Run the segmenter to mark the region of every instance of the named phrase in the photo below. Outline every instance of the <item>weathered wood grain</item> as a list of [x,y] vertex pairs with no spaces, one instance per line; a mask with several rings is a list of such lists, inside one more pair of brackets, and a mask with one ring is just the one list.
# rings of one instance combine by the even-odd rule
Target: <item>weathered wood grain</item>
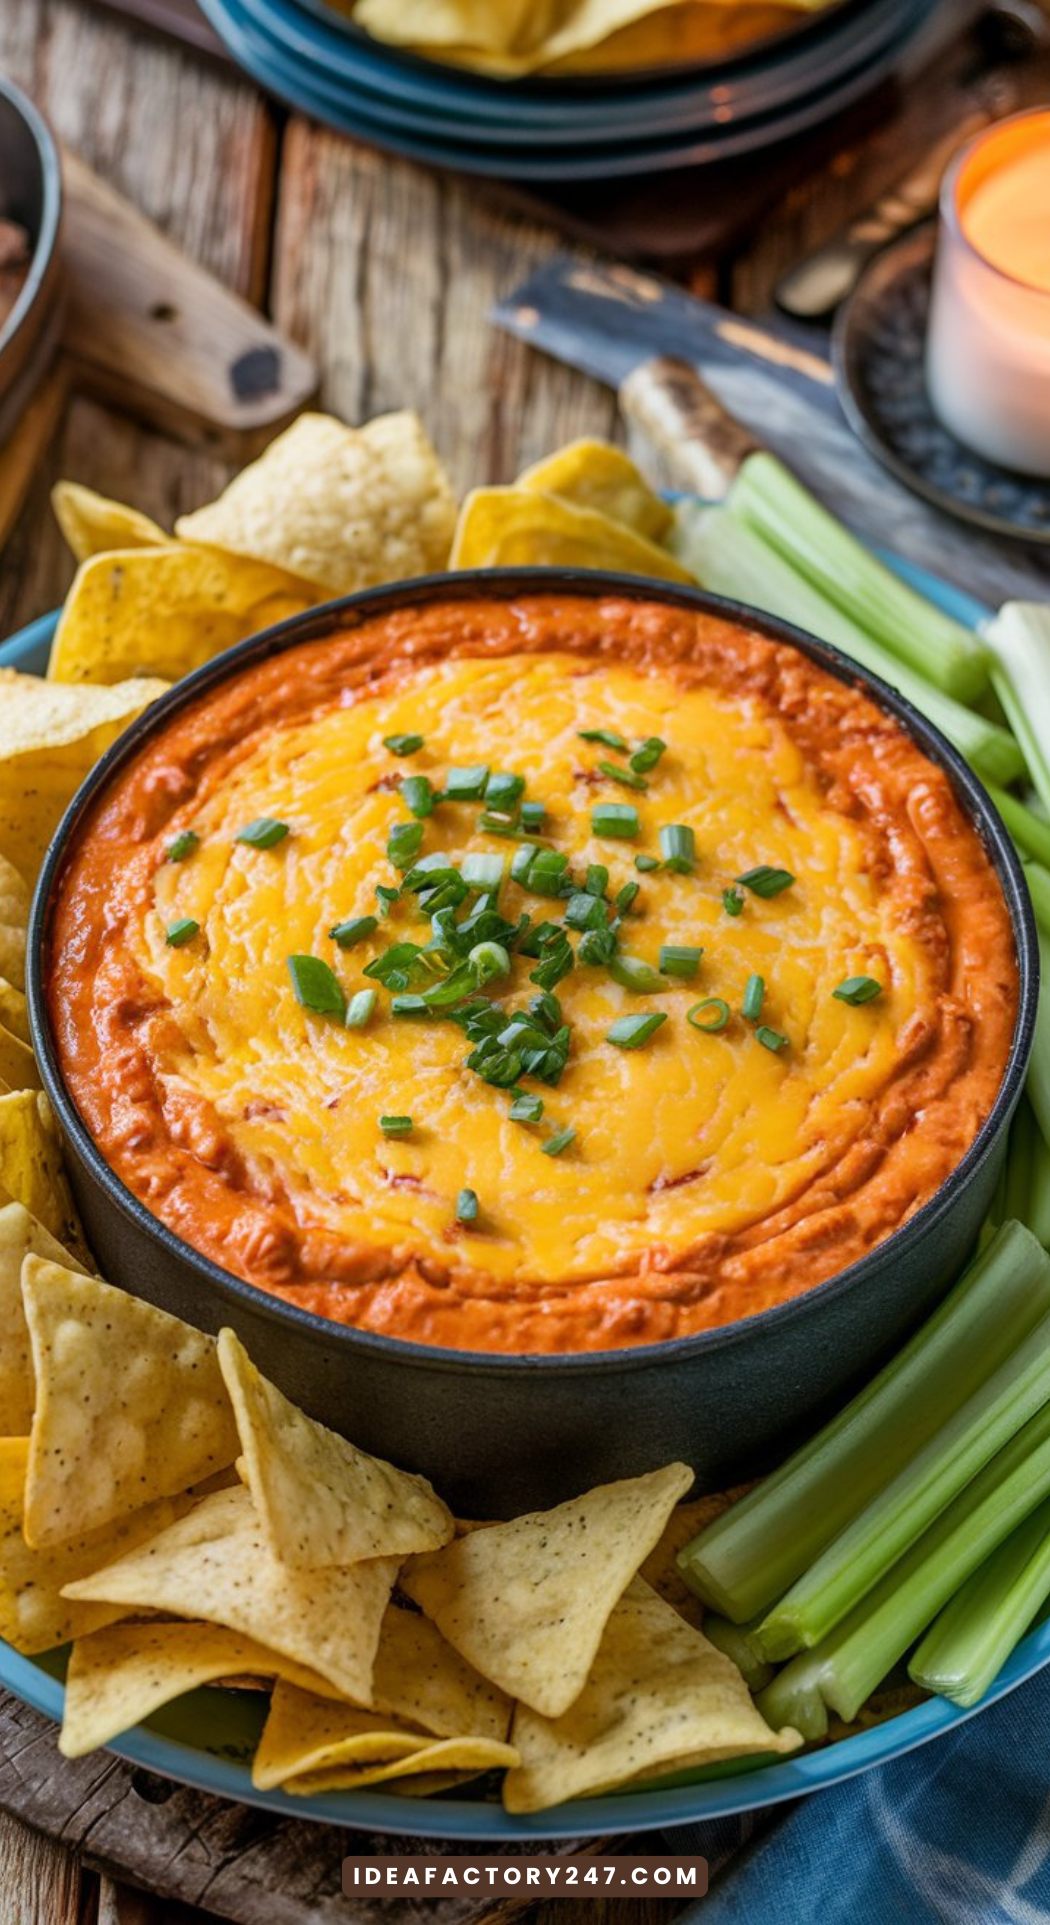
[[86,1883],[74,1856],[63,1847],[0,1812],[0,1925],[77,1925]]

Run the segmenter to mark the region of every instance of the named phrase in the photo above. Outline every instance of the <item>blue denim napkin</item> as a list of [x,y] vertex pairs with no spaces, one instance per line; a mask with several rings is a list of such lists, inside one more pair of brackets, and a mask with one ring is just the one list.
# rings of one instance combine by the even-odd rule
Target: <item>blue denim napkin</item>
[[707,1855],[711,1871],[710,1896],[681,1915],[682,1925],[865,1925],[1050,1925],[1050,1674],[1047,1670],[956,1730],[890,1763],[790,1806],[667,1832],[671,1852]]

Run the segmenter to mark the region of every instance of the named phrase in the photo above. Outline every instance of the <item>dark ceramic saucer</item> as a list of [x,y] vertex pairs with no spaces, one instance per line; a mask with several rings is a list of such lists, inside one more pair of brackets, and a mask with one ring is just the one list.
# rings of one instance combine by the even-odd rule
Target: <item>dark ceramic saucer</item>
[[924,355],[936,229],[931,222],[907,234],[873,260],[838,315],[831,344],[839,394],[847,418],[865,446],[907,487],[953,517],[969,521],[995,533],[1030,543],[1050,544],[1050,480],[1033,479],[996,466],[961,445],[935,417],[925,386]]

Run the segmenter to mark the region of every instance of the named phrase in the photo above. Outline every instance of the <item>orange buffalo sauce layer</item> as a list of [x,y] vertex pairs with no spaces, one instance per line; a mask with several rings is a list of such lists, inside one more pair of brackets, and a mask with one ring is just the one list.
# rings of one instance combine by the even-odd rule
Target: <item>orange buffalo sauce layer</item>
[[[993,1104],[1010,1049],[1018,997],[1011,921],[994,872],[947,779],[891,717],[792,649],[717,619],[652,603],[536,595],[511,602],[454,601],[372,620],[240,674],[166,727],[104,793],[70,858],[57,902],[50,979],[51,1012],[65,1073],[87,1125],[120,1178],[163,1222],[227,1270],[323,1316],[427,1344],[510,1352],[596,1350],[675,1338],[737,1319],[806,1290],[863,1256],[929,1200],[962,1158]],[[375,910],[375,885],[400,882],[385,853],[391,826],[411,819],[398,791],[402,778],[477,763],[524,776],[579,884],[592,863],[640,889],[620,932],[622,949],[655,965],[663,942],[704,948],[698,975],[642,996],[580,962],[555,990],[573,1037],[567,1068],[553,1089],[522,1079],[546,1104],[538,1126],[510,1120],[510,1097],[465,1066],[470,1047],[455,1022],[398,1020],[382,987],[370,1023],[356,1030],[302,1008],[293,993],[287,957],[307,953],[328,962],[348,997],[369,983],[363,967],[391,943],[429,936],[411,900],[361,943],[339,950],[329,928]],[[424,823],[423,855],[512,854],[515,846],[482,831],[477,803],[442,802]],[[598,761],[626,759],[579,737],[595,726],[668,744],[641,793],[602,777]],[[635,853],[659,855],[660,825],[694,829],[695,873],[635,872]],[[727,915],[722,891],[761,863],[790,870],[793,887]],[[642,1049],[617,1050],[607,1036],[617,1018],[659,1010],[668,1018]],[[500,905],[507,918],[559,919],[562,905],[505,881]],[[485,990],[511,1015],[529,1001],[534,960],[514,955],[511,976]],[[593,807],[631,802],[641,825],[635,842],[594,835]],[[787,1045],[771,1052],[740,1011],[750,975],[766,980],[762,1019]],[[264,814],[288,823],[291,833],[271,850],[238,844],[237,831]],[[705,997],[723,998],[733,1015],[720,1034],[698,1033],[686,1013]],[[831,992],[857,974],[884,985],[878,1000],[853,1008]],[[166,859],[173,837],[190,828],[200,840],[185,861]],[[384,736],[422,734],[411,760],[390,754]],[[380,1115],[411,1115],[410,1136],[385,1138]],[[201,933],[174,949],[164,933],[182,917]],[[477,1192],[477,1221],[455,1221],[461,1189]],[[557,1158],[542,1143],[565,1126],[577,1137]]]

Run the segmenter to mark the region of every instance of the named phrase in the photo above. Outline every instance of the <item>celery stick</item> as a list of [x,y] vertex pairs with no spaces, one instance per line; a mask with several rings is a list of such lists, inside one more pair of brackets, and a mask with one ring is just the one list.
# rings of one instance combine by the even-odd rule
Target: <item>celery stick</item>
[[1044,932],[1041,928],[1039,938],[1041,978],[1034,1043],[1029,1065],[1026,1090],[1039,1124],[1043,1137],[1050,1143],[1050,931]]
[[808,1709],[810,1724],[815,1720],[815,1696],[848,1723],[873,1691],[971,1574],[1050,1492],[1050,1407],[1049,1403],[990,1461],[920,1539],[820,1644],[791,1661],[756,1701],[773,1728],[786,1721],[803,1731],[798,1715]]
[[1050,1399],[1050,1317],[1044,1317],[1015,1350],[899,1472],[814,1561],[756,1629],[752,1638],[760,1654],[778,1662],[802,1649],[817,1646],[944,1511],[964,1487]]
[[1022,1096],[1010,1130],[1007,1154],[1004,1167],[1003,1204],[1003,1220],[1016,1219],[1031,1228],[1030,1222],[1035,1146],[1041,1135],[1034,1114],[1026,1097]]
[[1050,1142],[1039,1132],[1036,1138],[1033,1159],[1031,1192],[1030,1196],[1028,1226],[1045,1248],[1050,1249]]
[[708,590],[758,607],[809,632],[892,685],[952,742],[983,780],[1006,784],[1024,774],[1024,759],[1008,730],[954,701],[890,653],[814,587],[761,536],[723,509],[697,510],[680,511],[672,545],[677,556]]
[[995,1372],[1050,1309],[1050,1259],[1029,1232],[1013,1222],[1002,1227],[936,1311],[874,1380],[806,1445],[773,1474],[691,1541],[679,1555],[678,1564],[688,1585],[714,1609],[740,1624],[767,1610],[867,1503],[895,1477],[953,1414]]
[[934,1622],[909,1663],[909,1676],[924,1689],[944,1695],[960,1706],[970,1706],[982,1697],[1050,1594],[1050,1502],[1043,1502],[971,1576]]
[[741,1673],[750,1691],[755,1693],[770,1682],[774,1674],[772,1665],[759,1653],[750,1636],[753,1625],[739,1625],[716,1613],[706,1612],[703,1621],[703,1633],[716,1648],[731,1659]]
[[1050,825],[1024,803],[989,780],[986,787],[1010,834],[1023,856],[1032,858],[1050,868]]
[[1050,605],[1013,602],[1005,604],[985,629],[985,638],[993,653],[992,684],[1023,753],[1033,785],[1045,809],[1050,809]]
[[988,652],[975,635],[912,589],[879,560],[803,486],[776,457],[762,451],[746,458],[727,499],[732,512],[763,537],[868,634],[945,693],[963,702],[976,701],[988,684]]
[[1045,935],[1050,936],[1050,871],[1037,861],[1024,861],[1024,868],[1035,915],[1039,928]]

